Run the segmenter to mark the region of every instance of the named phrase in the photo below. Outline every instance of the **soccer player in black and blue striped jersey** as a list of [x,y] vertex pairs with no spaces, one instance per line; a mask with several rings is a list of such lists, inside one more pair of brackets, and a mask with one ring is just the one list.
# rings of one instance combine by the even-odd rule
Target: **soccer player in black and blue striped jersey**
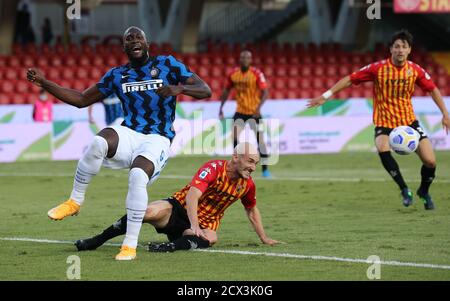
[[170,144],[175,135],[173,123],[175,117],[176,95],[183,94],[199,99],[211,97],[211,91],[208,85],[182,63],[171,56],[149,56],[146,35],[142,30],[136,27],[129,27],[123,35],[124,50],[129,59],[129,64],[110,69],[97,84],[82,92],[62,87],[48,80],[35,69],[29,69],[27,73],[28,80],[44,89],[65,103],[81,108],[89,106],[115,93],[121,101],[124,111],[124,120],[121,125],[108,127],[98,133],[88,149],[78,163],[72,191],[69,200],[49,210],[48,217],[54,220],[61,220],[68,216],[78,214],[85,197],[85,193],[92,177],[98,173],[102,165],[111,168],[129,168],[129,187],[126,202],[128,220],[126,234],[120,253],[115,256],[116,260],[133,260],[136,256],[136,247],[143,218],[147,207],[148,199],[146,187],[156,180],[168,159]]

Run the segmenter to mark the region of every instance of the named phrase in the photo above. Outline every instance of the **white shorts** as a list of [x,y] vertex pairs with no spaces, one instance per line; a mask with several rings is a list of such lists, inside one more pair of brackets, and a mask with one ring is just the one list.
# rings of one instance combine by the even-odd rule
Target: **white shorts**
[[141,156],[151,161],[154,165],[154,173],[148,184],[153,183],[159,176],[166,164],[169,156],[170,146],[170,140],[163,136],[156,134],[143,134],[121,125],[107,127],[116,131],[119,137],[119,141],[116,153],[113,157],[104,159],[103,166],[114,169],[121,169],[130,168],[134,160],[137,156]]

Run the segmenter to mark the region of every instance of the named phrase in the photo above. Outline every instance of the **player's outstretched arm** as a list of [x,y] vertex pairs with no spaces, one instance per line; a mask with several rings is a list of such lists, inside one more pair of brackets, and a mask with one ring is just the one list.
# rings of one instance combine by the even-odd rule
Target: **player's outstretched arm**
[[449,114],[444,101],[443,102],[442,96],[438,88],[436,88],[432,91],[431,92],[431,96],[434,101],[442,113],[443,117],[442,118],[442,124],[443,128],[446,132],[446,134],[448,134],[450,130],[450,119]]
[[317,98],[312,99],[308,101],[307,106],[308,108],[315,107],[322,105],[334,94],[335,94],[348,87],[351,86],[352,82],[351,81],[350,76],[346,76],[340,80],[330,89]]
[[251,208],[245,208],[247,215],[247,216],[255,231],[263,244],[273,245],[279,243],[279,241],[274,240],[268,237],[267,236],[265,232],[263,227],[261,215],[259,209],[255,206]]
[[198,75],[194,74],[186,80],[183,85],[169,85],[161,87],[156,91],[157,94],[163,97],[176,96],[180,94],[184,94],[193,97],[197,99],[201,99],[211,97],[212,92],[209,86],[208,86]]
[[46,90],[46,91],[62,101],[66,103],[74,106],[80,108],[86,107],[90,105],[103,99],[104,97],[95,85],[89,88],[82,92],[75,90],[62,87],[55,83],[46,79],[38,70],[32,68],[27,70],[27,79],[34,84]]

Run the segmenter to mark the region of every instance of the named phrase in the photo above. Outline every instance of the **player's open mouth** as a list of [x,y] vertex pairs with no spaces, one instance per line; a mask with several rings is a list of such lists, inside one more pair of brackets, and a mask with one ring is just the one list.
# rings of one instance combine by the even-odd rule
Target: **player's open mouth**
[[140,46],[136,46],[132,48],[132,53],[136,54],[140,54],[142,49]]

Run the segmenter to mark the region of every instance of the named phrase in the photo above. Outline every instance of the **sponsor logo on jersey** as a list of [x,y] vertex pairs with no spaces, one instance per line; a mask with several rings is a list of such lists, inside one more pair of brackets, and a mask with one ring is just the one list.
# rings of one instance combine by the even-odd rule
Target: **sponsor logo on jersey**
[[134,92],[140,92],[144,91],[155,90],[163,86],[163,80],[161,79],[153,79],[155,80],[150,80],[137,82],[123,83],[122,86],[122,90],[124,94]]

